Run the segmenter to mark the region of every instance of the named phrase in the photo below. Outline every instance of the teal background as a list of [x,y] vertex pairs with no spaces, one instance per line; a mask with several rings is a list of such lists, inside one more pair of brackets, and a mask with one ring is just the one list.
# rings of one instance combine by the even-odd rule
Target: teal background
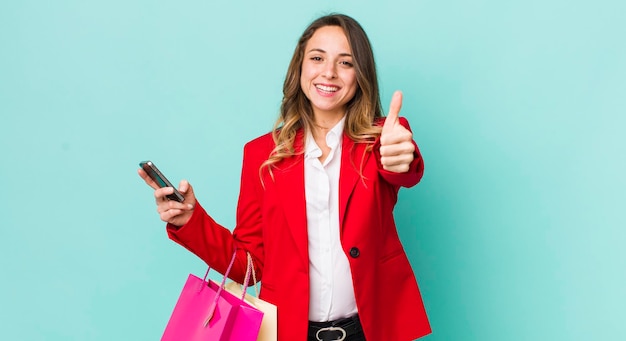
[[417,187],[402,192],[396,211],[400,233],[418,279],[434,332],[423,340],[623,340],[626,333],[625,217],[626,91],[626,5],[621,1],[518,0],[338,2],[255,1],[22,1],[0,3],[0,175],[3,180],[0,214],[0,340],[158,340],[188,272],[203,273],[203,262],[167,238],[148,189],[136,175],[137,162],[151,158],[174,183],[185,177],[194,185],[197,195],[218,222],[233,227],[243,143],[271,129],[279,107],[282,82],[298,36],[313,18],[336,10],[354,16],[366,28],[375,49],[385,109],[394,90],[404,90],[403,115],[409,118],[426,162],[425,178]]

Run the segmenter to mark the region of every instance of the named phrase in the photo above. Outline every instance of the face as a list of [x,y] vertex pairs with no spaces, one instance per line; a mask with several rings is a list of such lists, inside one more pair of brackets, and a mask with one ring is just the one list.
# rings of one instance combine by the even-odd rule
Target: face
[[316,30],[305,46],[300,82],[302,90],[311,103],[314,114],[317,119],[324,117],[342,117],[345,113],[346,105],[354,96],[357,89],[356,72],[353,63],[352,51],[342,28],[338,26],[325,26]]

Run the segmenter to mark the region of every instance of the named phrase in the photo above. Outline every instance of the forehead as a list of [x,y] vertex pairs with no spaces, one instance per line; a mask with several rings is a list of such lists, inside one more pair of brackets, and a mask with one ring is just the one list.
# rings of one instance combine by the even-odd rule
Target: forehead
[[346,34],[340,26],[323,26],[315,31],[307,43],[305,49],[306,53],[314,49],[319,49],[326,52],[345,53],[351,53],[351,49]]

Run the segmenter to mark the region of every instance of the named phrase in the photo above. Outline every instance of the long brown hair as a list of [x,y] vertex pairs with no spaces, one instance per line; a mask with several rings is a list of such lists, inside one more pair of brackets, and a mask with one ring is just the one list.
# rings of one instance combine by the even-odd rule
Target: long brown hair
[[307,27],[301,36],[296,47],[287,72],[283,87],[283,97],[279,117],[275,123],[272,135],[276,146],[261,167],[260,171],[267,166],[272,175],[271,169],[279,162],[284,159],[305,152],[302,148],[296,150],[294,143],[298,130],[311,131],[313,124],[313,110],[310,102],[302,90],[300,85],[301,71],[306,45],[317,29],[327,26],[337,26],[342,27],[352,51],[353,63],[356,72],[357,88],[355,95],[346,105],[346,120],[344,133],[357,143],[372,143],[380,134],[381,128],[373,124],[375,119],[382,116],[377,75],[373,53],[370,42],[365,32],[359,23],[351,17],[341,14],[332,14],[318,18]]

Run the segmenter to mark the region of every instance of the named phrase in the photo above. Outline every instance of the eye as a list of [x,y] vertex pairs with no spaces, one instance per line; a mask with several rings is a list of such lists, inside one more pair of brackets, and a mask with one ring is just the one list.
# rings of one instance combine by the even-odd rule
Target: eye
[[341,61],[340,64],[347,67],[352,67],[354,66],[352,62],[348,61]]
[[323,59],[319,56],[314,56],[310,58],[310,60],[315,61],[320,61]]

